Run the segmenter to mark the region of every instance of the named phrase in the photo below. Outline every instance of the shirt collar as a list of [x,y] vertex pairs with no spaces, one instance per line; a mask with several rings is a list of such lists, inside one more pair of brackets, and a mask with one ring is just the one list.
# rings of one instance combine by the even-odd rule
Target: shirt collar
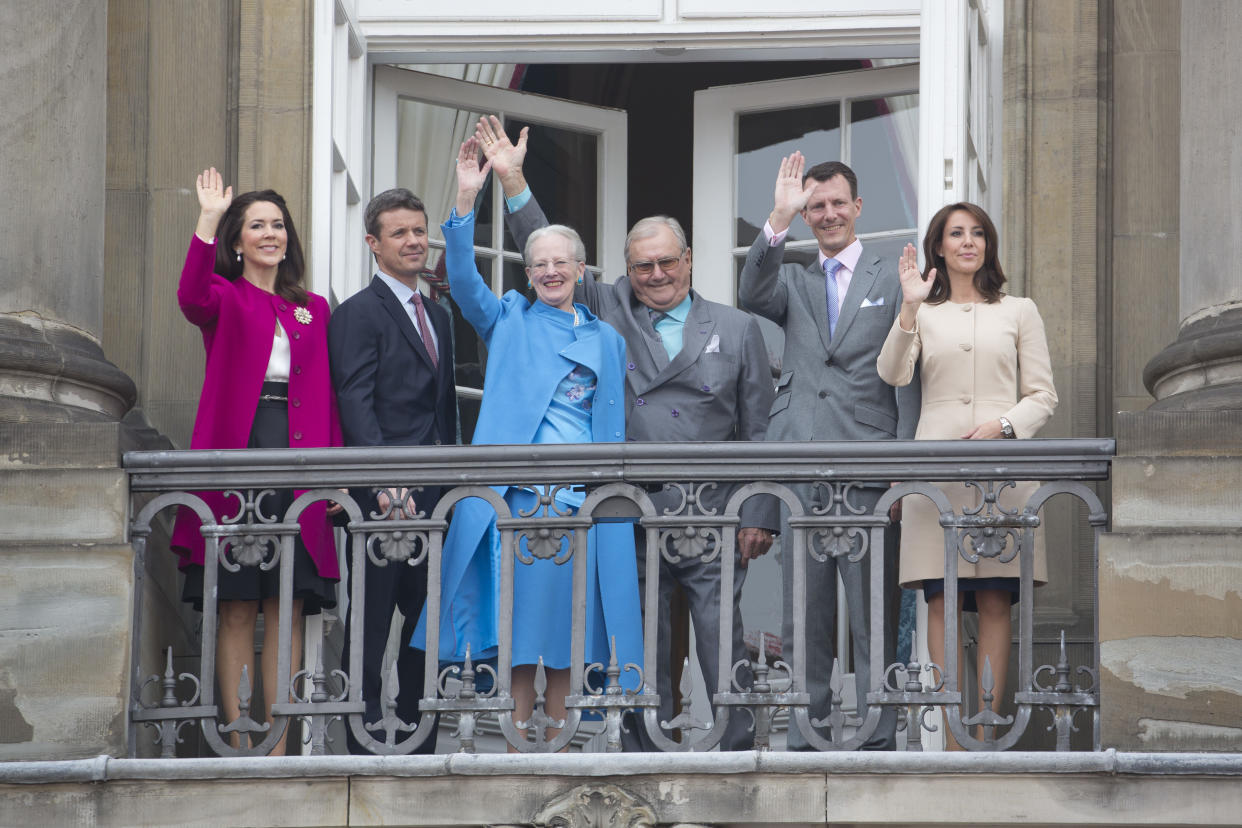
[[688,316],[689,310],[692,304],[692,295],[688,292],[685,298],[676,306],[664,312],[665,316],[671,318],[679,323],[684,324]]
[[[851,243],[834,257],[842,266],[846,270],[851,274],[855,271],[857,265],[862,253],[862,244],[860,240],[856,238]],[[822,250],[818,250],[818,257],[819,265],[822,272],[826,261],[831,257],[825,256]]]
[[376,274],[393,292],[400,303],[405,304],[410,301],[415,291],[410,288],[403,282],[377,269]]

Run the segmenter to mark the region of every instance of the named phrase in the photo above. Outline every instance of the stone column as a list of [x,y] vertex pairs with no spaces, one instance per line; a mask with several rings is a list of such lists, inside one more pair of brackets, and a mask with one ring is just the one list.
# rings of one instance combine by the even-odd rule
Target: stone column
[[134,385],[126,376],[104,359],[100,345],[103,248],[106,111],[106,3],[60,0],[41,4],[3,4],[0,11],[0,106],[5,115],[0,127],[0,232],[5,240],[0,247],[0,417],[6,420],[117,421],[134,402]]
[[[1121,412],[1116,420],[1118,455],[1114,465],[1112,531],[1102,538],[1100,549],[1100,621],[1103,745],[1121,750],[1190,751],[1235,751],[1242,740],[1242,684],[1235,665],[1242,663],[1242,359],[1242,154],[1242,102],[1235,91],[1242,78],[1242,4],[1221,0],[1183,0],[1181,4],[1148,0],[1117,5],[1114,13],[1131,12],[1127,26],[1145,40],[1159,41],[1172,33],[1172,44],[1150,41],[1146,57],[1135,50],[1127,70],[1142,71],[1161,67],[1171,46],[1179,48],[1180,100],[1178,205],[1171,193],[1156,186],[1165,178],[1158,169],[1130,195],[1166,204],[1180,216],[1179,268],[1166,274],[1177,283],[1180,329],[1176,339],[1148,362],[1143,380],[1157,401],[1145,411]],[[1124,80],[1119,66],[1114,104],[1118,112],[1137,101],[1122,100],[1126,94],[1150,97],[1169,87],[1161,81],[1141,91]],[[1114,270],[1117,296],[1141,295],[1141,285],[1119,257]],[[1146,127],[1123,136],[1151,149],[1159,144],[1163,129]],[[1177,166],[1177,156],[1132,153],[1134,157]],[[1176,103],[1152,109],[1178,112]]]
[[133,403],[136,389],[128,377],[105,359],[99,341],[102,324],[106,110],[106,4],[97,0],[49,0],[41,3],[0,3],[0,193],[0,464],[0,759],[65,758],[124,752],[132,561],[125,530],[128,491],[119,463],[124,431],[118,420]]
[[1242,409],[1242,152],[1242,95],[1238,94],[1242,71],[1237,62],[1242,56],[1242,7],[1228,0],[1186,0],[1181,7],[1180,203],[1181,235],[1179,293],[1180,329],[1178,338],[1148,363],[1144,379],[1160,410],[1203,410]]

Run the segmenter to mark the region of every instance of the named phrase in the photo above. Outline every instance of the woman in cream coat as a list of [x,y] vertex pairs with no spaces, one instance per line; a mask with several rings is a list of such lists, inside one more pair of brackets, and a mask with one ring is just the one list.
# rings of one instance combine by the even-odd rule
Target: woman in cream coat
[[[915,439],[984,439],[1032,437],[1050,417],[1057,403],[1044,327],[1033,300],[1001,293],[1005,278],[998,260],[996,229],[987,214],[977,205],[963,202],[944,206],[931,220],[923,243],[927,271],[919,273],[915,248],[908,244],[898,265],[904,302],[876,363],[880,377],[894,386],[908,385],[918,364],[922,383],[922,407]],[[980,656],[991,660],[997,698],[1003,694],[1011,635],[1010,607],[1018,598],[1019,557],[1005,563],[986,557],[973,564],[959,557],[959,608],[979,612]],[[935,507],[924,497],[905,498],[899,576],[904,587],[923,586],[928,603],[928,643],[933,662],[944,665],[944,535]],[[959,483],[941,486],[957,512],[978,506],[979,490]],[[1021,508],[1034,489],[1034,484],[1026,483],[1002,491],[999,502],[1008,509]],[[1041,532],[1036,534],[1034,578],[1037,584],[1048,580]]]

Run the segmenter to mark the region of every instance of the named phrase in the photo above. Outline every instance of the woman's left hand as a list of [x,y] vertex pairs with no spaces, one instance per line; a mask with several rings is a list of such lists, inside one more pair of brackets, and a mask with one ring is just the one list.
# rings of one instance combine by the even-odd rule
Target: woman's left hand
[[999,419],[991,419],[977,426],[971,431],[961,436],[964,439],[999,439],[1002,435],[1002,427]]

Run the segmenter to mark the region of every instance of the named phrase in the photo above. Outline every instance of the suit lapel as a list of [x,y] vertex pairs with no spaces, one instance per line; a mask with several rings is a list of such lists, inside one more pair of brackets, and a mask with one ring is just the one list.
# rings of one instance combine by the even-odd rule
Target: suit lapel
[[[417,355],[430,370],[434,370],[429,353],[423,343],[420,335],[407,313],[395,295],[379,277],[375,275],[371,284],[371,288],[378,296],[380,303]],[[440,342],[445,341],[441,335]],[[441,333],[438,326],[437,334]]]
[[649,309],[640,302],[632,301],[629,305],[634,324],[640,333],[654,368],[648,376],[658,375],[669,365],[668,355],[663,345],[657,336],[652,323]]
[[[664,366],[641,393],[665,383],[697,362],[714,332],[715,323],[711,316],[709,307],[701,297],[695,293],[683,329],[683,345],[680,352]],[[657,346],[662,352],[664,347],[657,342]]]
[[[868,295],[878,276],[880,261],[878,257],[866,257],[871,260],[854,273],[844,299],[835,334],[828,350],[830,355],[845,337],[851,324],[857,315],[863,299]],[[859,259],[861,264],[864,259]]]

